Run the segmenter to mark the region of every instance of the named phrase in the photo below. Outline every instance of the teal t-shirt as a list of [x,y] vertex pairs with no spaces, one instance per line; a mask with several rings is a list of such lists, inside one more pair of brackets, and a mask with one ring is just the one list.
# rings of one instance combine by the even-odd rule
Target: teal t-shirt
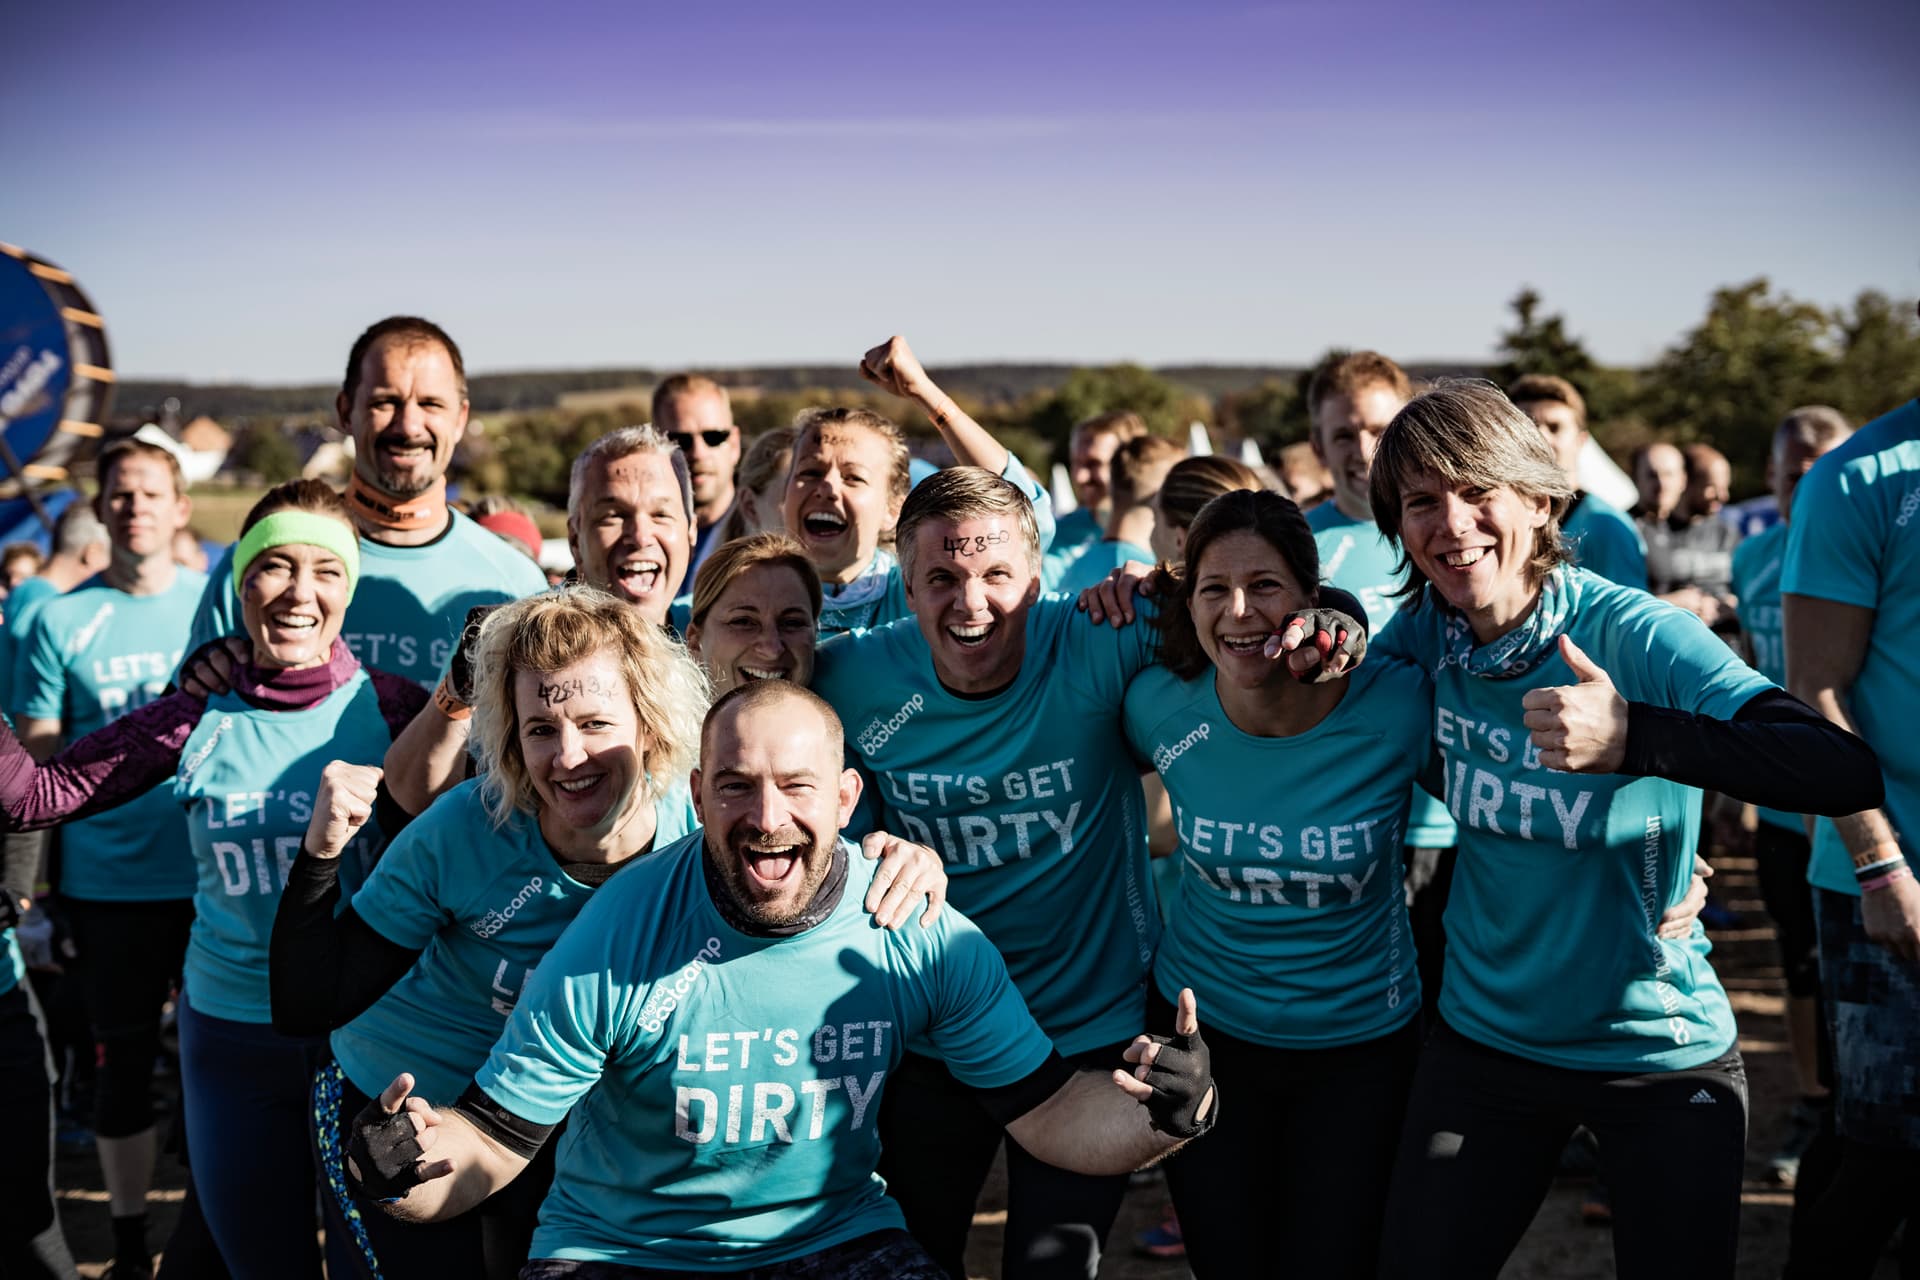
[[[1786,680],[1784,638],[1781,601],[1781,576],[1787,544],[1788,526],[1783,521],[1743,540],[1734,550],[1732,562],[1732,587],[1737,600],[1741,630],[1752,647],[1754,668],[1768,679],[1783,686]],[[1797,832],[1805,831],[1802,816],[1762,806],[1757,809],[1761,821]]]
[[[111,587],[97,576],[64,595],[46,599],[32,609],[16,655],[12,694],[14,716],[60,720],[64,742],[71,743],[161,695],[170,683],[206,578],[177,568],[174,582],[163,592],[138,597]],[[159,901],[193,897],[196,879],[187,826],[163,784],[105,813],[62,824],[60,893],[77,899],[97,901]]]
[[1143,795],[1120,725],[1125,689],[1152,656],[1153,631],[1144,621],[1121,629],[1092,624],[1067,597],[1043,596],[1027,614],[1025,659],[1013,685],[987,698],[962,698],[941,685],[916,619],[830,641],[817,654],[813,688],[834,706],[845,726],[848,746],[869,773],[877,826],[938,852],[950,879],[949,898],[993,940],[1034,1016],[1065,1054],[1094,1049],[1137,1034],[1144,1014],[1145,983],[1160,930],[1148,862]]
[[[458,1097],[495,1043],[533,969],[596,890],[565,875],[540,833],[536,817],[517,812],[496,829],[482,803],[479,779],[468,779],[438,799],[394,840],[349,903],[362,920],[391,943],[423,952],[409,971],[370,1008],[331,1036],[332,1050],[349,1079],[367,1096],[376,1096],[402,1069],[415,1073],[419,1095],[443,1104]],[[679,784],[656,800],[656,851],[681,839],[696,827],[687,790]]]
[[1087,508],[1081,507],[1058,518],[1052,543],[1043,557],[1041,574],[1044,589],[1050,591],[1062,589],[1059,584],[1081,555],[1101,540],[1104,530],[1102,522]]
[[28,618],[36,605],[59,594],[52,583],[44,577],[36,575],[25,580],[10,593],[4,603],[4,617],[0,619],[0,709],[10,709],[13,705],[11,689],[14,664],[18,648],[19,637],[24,634]]
[[[902,573],[893,553],[882,548],[869,572],[885,577],[870,589],[855,590],[839,601],[833,598],[829,587],[819,619],[818,634],[823,639],[854,630],[871,629],[910,615]],[[1031,500],[1038,529],[1040,549],[1044,556],[1053,541],[1055,529],[1050,495],[1030,477],[1019,460],[1010,450],[1001,476],[1020,488]]]
[[[548,589],[544,574],[525,553],[455,510],[447,531],[434,542],[416,547],[394,547],[364,537],[360,538],[361,574],[345,617],[342,636],[362,665],[403,676],[432,689],[449,659],[471,608],[516,599]],[[243,631],[232,581],[231,547],[219,560],[194,618],[187,652],[213,639]]]
[[[1733,1045],[1736,1028],[1724,993],[1706,958],[1710,945],[1698,924],[1688,940],[1658,938],[1659,916],[1688,892],[1700,818],[1700,790],[1660,778],[1558,773],[1542,767],[1524,724],[1523,698],[1531,689],[1573,684],[1576,679],[1556,650],[1523,678],[1495,679],[1469,675],[1452,654],[1447,630],[1457,617],[1425,601],[1401,612],[1377,639],[1378,656],[1416,660],[1435,680],[1433,735],[1444,769],[1444,791],[1460,831],[1459,854],[1445,920],[1448,941],[1439,1012],[1461,1033],[1497,1049],[1549,1065],[1585,1070],[1677,1070],[1709,1062]],[[1772,685],[1741,662],[1693,614],[1576,568],[1582,599],[1566,630],[1610,677],[1623,699],[1724,719]]]
[[[1869,423],[1817,462],[1796,489],[1782,578],[1783,592],[1875,611],[1867,652],[1852,686],[1847,703],[1859,733],[1878,752],[1886,787],[1885,810],[1910,861],[1920,861],[1920,754],[1912,735],[1920,717],[1920,401],[1913,401]],[[1850,857],[1830,820],[1817,822],[1808,879],[1823,890],[1859,895]]]
[[1110,541],[1102,539],[1085,548],[1062,575],[1058,585],[1048,587],[1063,594],[1075,595],[1107,578],[1113,570],[1130,561],[1137,561],[1150,565],[1157,562],[1152,550],[1127,541]]
[[903,1227],[902,1215],[877,1176],[879,1101],[884,1082],[909,1046],[944,1060],[958,1078],[979,1088],[1009,1085],[1036,1071],[1052,1051],[983,935],[950,906],[929,928],[880,929],[861,906],[875,866],[849,847],[842,900],[823,924],[787,939],[743,935],[724,921],[710,899],[703,872],[702,835],[697,832],[607,881],[536,969],[500,1040],[474,1079],[481,1090],[517,1116],[548,1125],[570,1115],[530,1255],[685,1270],[739,1270],[800,1257],[873,1231]]
[[1638,529],[1624,514],[1594,494],[1583,492],[1564,524],[1562,529],[1575,563],[1621,586],[1647,589],[1646,546]]
[[[1320,555],[1320,578],[1356,596],[1368,614],[1370,635],[1379,635],[1407,597],[1397,594],[1405,580],[1399,566],[1399,555],[1371,520],[1354,520],[1342,513],[1331,499],[1305,513]],[[1457,843],[1457,830],[1443,803],[1419,787],[1412,789],[1405,843],[1408,848],[1444,849]]]
[[1172,1001],[1183,986],[1194,988],[1205,1022],[1251,1042],[1285,1048],[1324,1048],[1375,1039],[1406,1023],[1421,1001],[1406,907],[1402,847],[1411,787],[1431,757],[1432,683],[1412,664],[1369,659],[1348,678],[1340,703],[1314,728],[1291,737],[1258,737],[1237,728],[1222,709],[1212,669],[1187,682],[1156,665],[1135,678],[1126,695],[1125,732],[1136,755],[1156,765],[1172,799],[1181,863],[1181,887],[1172,897],[1154,972],[1159,991]]
[[[268,976],[269,941],[281,891],[305,835],[323,769],[334,760],[378,765],[392,742],[373,683],[362,669],[314,707],[296,711],[258,709],[233,694],[214,696],[183,749],[172,792],[177,805],[184,806],[198,872],[195,912],[185,964],[185,983],[196,1012],[256,1025],[272,1021]],[[342,883],[350,889],[362,882],[383,841],[377,821],[368,821],[342,854]]]

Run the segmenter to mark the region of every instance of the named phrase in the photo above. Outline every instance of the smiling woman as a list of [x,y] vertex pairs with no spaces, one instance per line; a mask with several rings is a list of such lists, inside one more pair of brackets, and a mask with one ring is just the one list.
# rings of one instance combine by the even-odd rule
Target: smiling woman
[[307,1036],[329,1033],[333,1056],[313,1076],[313,1104],[330,1240],[353,1245],[332,1261],[338,1275],[516,1275],[547,1180],[539,1174],[485,1210],[427,1229],[359,1213],[346,1193],[337,1116],[356,1112],[404,1063],[418,1074],[423,1095],[451,1099],[485,1057],[532,968],[602,883],[623,866],[691,832],[695,820],[685,786],[707,701],[706,679],[684,650],[632,605],[603,591],[573,588],[504,605],[487,616],[476,645],[474,726],[485,775],[452,788],[407,828],[342,911],[337,854],[367,812],[380,772],[339,762],[330,765],[273,931],[273,1014],[282,1031]]
[[810,682],[822,593],[819,578],[801,545],[783,533],[760,533],[720,544],[696,574],[686,639],[689,649],[706,667],[716,698],[742,682],[758,679],[784,679],[805,686]]
[[1569,564],[1558,526],[1572,491],[1533,421],[1489,384],[1445,384],[1407,403],[1382,435],[1371,473],[1372,511],[1383,535],[1402,551],[1410,599],[1378,639],[1376,655],[1410,659],[1432,676],[1439,783],[1460,828],[1438,1020],[1416,1070],[1387,1213],[1381,1275],[1495,1274],[1541,1203],[1559,1150],[1576,1123],[1599,1135],[1602,1172],[1615,1203],[1615,1251],[1621,1273],[1731,1275],[1738,1229],[1747,1090],[1729,1002],[1709,964],[1703,931],[1670,938],[1659,918],[1686,895],[1699,826],[1702,786],[1808,813],[1847,814],[1878,804],[1879,774],[1872,751],[1748,668],[1693,615]]
[[[339,756],[361,768],[383,757],[393,735],[424,703],[424,694],[408,680],[362,669],[339,635],[359,570],[358,544],[344,501],[320,481],[304,480],[270,489],[249,514],[232,562],[252,656],[234,675],[232,692],[203,700],[183,692],[167,693],[35,766],[9,732],[0,734],[0,807],[8,829],[37,828],[121,805],[170,780],[172,797],[186,810],[189,847],[177,853],[198,872],[179,1021],[184,1106],[198,1199],[221,1254],[234,1276],[319,1276],[320,1258],[314,1244],[313,1174],[304,1114],[315,1041],[278,1034],[272,1026],[267,971],[269,929],[327,759]],[[384,838],[378,823],[367,822],[344,843],[345,880],[357,887]]]
[[474,654],[474,732],[482,767],[481,791],[497,824],[515,811],[537,815],[543,833],[558,852],[577,853],[579,861],[618,861],[652,840],[651,805],[666,790],[684,781],[698,752],[698,724],[707,704],[707,682],[682,649],[632,607],[604,592],[579,588],[515,602],[487,616]]
[[[315,1136],[328,1183],[329,1238],[355,1245],[331,1274],[406,1279],[447,1275],[509,1277],[519,1274],[552,1170],[550,1153],[500,1197],[447,1222],[424,1226],[360,1212],[348,1192],[339,1117],[356,1113],[403,1067],[415,1075],[421,1097],[453,1101],[484,1061],[536,965],[604,883],[696,829],[686,780],[697,753],[708,682],[685,650],[629,603],[592,588],[570,588],[502,606],[487,617],[476,643],[473,722],[483,773],[442,795],[398,837],[364,885],[341,910],[336,855],[367,811],[379,771],[331,764],[274,926],[272,971],[275,1025],[292,1034],[331,1032],[332,1058],[314,1076]],[[938,872],[933,854],[904,845],[888,854],[878,875],[911,886]]]

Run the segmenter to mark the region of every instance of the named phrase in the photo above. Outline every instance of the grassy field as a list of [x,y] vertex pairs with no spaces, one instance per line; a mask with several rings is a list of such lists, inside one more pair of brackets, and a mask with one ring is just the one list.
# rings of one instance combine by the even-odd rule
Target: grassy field
[[231,542],[237,538],[246,513],[264,492],[261,488],[201,485],[191,491],[193,502],[192,526],[203,538],[220,542]]
[[[194,505],[191,525],[204,538],[219,542],[231,542],[237,538],[246,513],[265,491],[259,487],[207,484],[194,487],[191,493]],[[565,512],[537,510],[531,512],[544,537],[565,537]]]

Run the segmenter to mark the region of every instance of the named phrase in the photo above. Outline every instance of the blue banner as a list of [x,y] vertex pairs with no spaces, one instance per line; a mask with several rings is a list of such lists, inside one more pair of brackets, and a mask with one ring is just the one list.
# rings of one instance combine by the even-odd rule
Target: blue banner
[[69,388],[73,381],[73,361],[67,329],[58,305],[26,261],[0,253],[0,431],[16,457],[24,462],[34,457],[46,444],[62,419]]

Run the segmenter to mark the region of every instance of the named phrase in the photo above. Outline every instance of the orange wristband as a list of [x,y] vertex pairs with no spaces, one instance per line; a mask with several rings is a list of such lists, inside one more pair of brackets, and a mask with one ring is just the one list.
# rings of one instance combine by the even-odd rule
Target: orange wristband
[[433,704],[451,720],[464,720],[470,718],[472,709],[470,705],[460,700],[444,679],[435,688],[432,696]]

